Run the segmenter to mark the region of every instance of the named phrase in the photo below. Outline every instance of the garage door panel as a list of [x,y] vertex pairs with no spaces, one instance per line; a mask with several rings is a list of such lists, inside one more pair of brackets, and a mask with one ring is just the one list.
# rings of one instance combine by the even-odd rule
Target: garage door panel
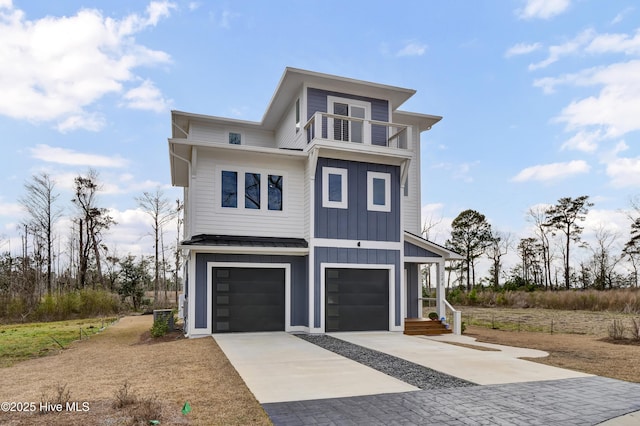
[[389,330],[389,274],[387,269],[348,269],[333,268],[325,270],[325,331],[350,331]]
[[285,327],[285,270],[280,268],[213,268],[213,310],[214,332],[277,331],[283,331]]

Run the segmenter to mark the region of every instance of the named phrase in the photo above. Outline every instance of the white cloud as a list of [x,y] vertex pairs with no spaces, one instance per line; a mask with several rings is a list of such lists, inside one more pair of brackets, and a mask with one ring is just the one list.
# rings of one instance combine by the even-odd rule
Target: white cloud
[[19,203],[5,203],[0,200],[0,216],[16,217],[21,215],[25,212],[22,207]]
[[93,167],[100,167],[121,168],[128,165],[128,160],[122,158],[118,156],[112,157],[104,156],[100,155],[83,153],[68,149],[39,144],[30,149],[32,157],[47,162],[67,165]]
[[566,141],[564,143],[561,148],[562,149],[576,150],[584,152],[591,153],[596,151],[598,147],[598,142],[602,139],[602,135],[601,131],[590,132],[586,131],[580,131]]
[[616,158],[606,162],[606,173],[610,180],[610,184],[616,188],[631,187],[640,187],[640,157],[633,158]]
[[478,164],[477,160],[476,162],[470,163],[461,163],[457,164],[447,163],[439,163],[432,166],[435,169],[442,169],[451,172],[451,177],[457,180],[461,180],[465,182],[469,183],[473,182],[473,178],[470,174],[471,170],[474,165]]
[[580,129],[593,126],[604,128],[606,137],[618,137],[635,130],[640,130],[640,78],[640,59],[627,62],[613,64],[605,67],[591,69],[581,74],[579,78],[565,80],[576,85],[603,86],[598,95],[573,101],[565,107],[557,118],[558,122],[565,122],[568,130]]
[[162,94],[158,88],[149,80],[145,80],[141,85],[128,91],[123,97],[127,106],[134,109],[151,110],[151,111],[160,112],[166,111],[169,107],[169,102],[163,98]]
[[580,51],[582,48],[594,39],[595,33],[592,29],[587,29],[579,34],[574,38],[562,44],[550,46],[548,50],[548,57],[540,62],[531,64],[529,66],[529,70],[533,71],[541,68],[545,68],[550,65],[558,61],[561,57],[570,55]]
[[614,25],[620,23],[626,16],[632,12],[633,12],[634,8],[633,7],[629,7],[619,13],[612,19],[611,24]]
[[627,55],[636,55],[640,54],[640,29],[638,29],[634,36],[620,33],[612,34],[601,34],[594,37],[586,48],[586,52],[595,54],[604,53],[623,53]]
[[527,0],[525,6],[521,9],[517,11],[518,15],[521,19],[532,19],[536,18],[545,19],[549,19],[564,12],[569,8],[571,1],[569,0]]
[[84,9],[71,16],[57,17],[48,16],[37,20],[28,20],[23,12],[5,0],[0,13],[0,63],[12,65],[0,68],[0,114],[16,119],[56,123],[59,130],[66,131],[82,128],[96,131],[104,126],[104,120],[88,109],[104,96],[113,93],[121,93],[126,84],[137,79],[133,71],[141,65],[151,65],[168,62],[170,58],[168,54],[136,44],[134,36],[167,16],[175,6],[167,1],[152,2],[147,6],[145,15],[131,14],[119,20],[103,16],[100,11],[93,9]]
[[575,175],[585,173],[590,170],[590,166],[583,160],[576,160],[568,162],[563,162],[532,166],[521,170],[516,176],[511,179],[515,182],[538,181],[548,181],[564,179]]
[[426,44],[414,41],[411,41],[406,43],[404,47],[397,52],[397,56],[421,56],[425,53],[428,46]]
[[523,43],[519,43],[515,45],[508,49],[505,53],[505,57],[510,57],[514,56],[527,54],[539,50],[542,46],[542,44],[538,42],[529,44]]

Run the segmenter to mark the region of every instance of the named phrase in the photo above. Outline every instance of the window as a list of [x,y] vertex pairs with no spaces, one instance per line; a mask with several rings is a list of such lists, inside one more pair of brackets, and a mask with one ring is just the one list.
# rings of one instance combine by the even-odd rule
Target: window
[[245,173],[245,209],[260,209],[260,173]]
[[367,209],[371,211],[391,212],[390,175],[389,173],[373,172],[369,171],[367,174]]
[[268,175],[268,210],[282,211],[282,187],[283,177],[279,175]]
[[224,207],[237,208],[237,183],[238,173],[234,171],[222,171],[222,191],[221,206]]
[[238,145],[242,144],[241,143],[241,134],[236,132],[229,132],[229,144]]
[[347,209],[347,169],[334,168],[330,167],[323,167],[322,172],[322,207]]
[[[241,211],[248,212],[252,211],[257,212],[265,211],[284,212],[284,196],[286,175],[284,173],[274,174],[269,174],[262,170],[254,171],[249,169],[233,170],[219,170],[221,190],[220,195],[221,199],[219,205],[224,208],[235,208]],[[242,191],[244,187],[244,203],[242,197]]]
[[296,101],[295,106],[295,124],[296,132],[297,134],[300,130],[300,101],[299,97]]
[[369,102],[351,99],[328,96],[328,111],[336,116],[342,116],[347,117],[344,119],[335,117],[329,120],[329,129],[332,129],[333,134],[327,135],[338,141],[347,141],[359,143],[370,143],[370,129],[365,126],[365,122],[370,119],[370,112],[371,106]]

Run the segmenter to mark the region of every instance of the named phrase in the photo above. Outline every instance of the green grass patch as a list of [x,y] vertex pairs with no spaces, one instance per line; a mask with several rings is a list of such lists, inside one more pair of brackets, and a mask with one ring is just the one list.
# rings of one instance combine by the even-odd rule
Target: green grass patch
[[100,318],[19,324],[0,325],[0,368],[7,367],[24,360],[47,355],[67,347],[71,342],[86,338],[97,333],[107,326],[114,322],[117,318],[111,317],[105,319]]

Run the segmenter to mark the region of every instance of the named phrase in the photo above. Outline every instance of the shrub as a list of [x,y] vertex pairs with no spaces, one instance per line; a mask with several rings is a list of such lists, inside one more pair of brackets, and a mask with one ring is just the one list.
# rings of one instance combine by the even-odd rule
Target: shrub
[[438,320],[438,314],[435,312],[429,312],[428,317],[431,320]]
[[625,327],[622,321],[618,319],[614,319],[612,323],[609,328],[609,337],[615,340],[620,340],[624,338]]
[[135,404],[137,399],[134,393],[132,392],[131,387],[128,381],[125,381],[121,387],[117,389],[114,395],[115,398],[113,404],[112,404],[114,408],[119,409]]
[[166,335],[169,330],[169,320],[168,316],[160,316],[155,319],[151,328],[150,333],[152,337],[157,338]]
[[631,330],[632,336],[634,340],[640,340],[640,319],[636,320],[635,318],[632,318],[632,321],[633,325]]

